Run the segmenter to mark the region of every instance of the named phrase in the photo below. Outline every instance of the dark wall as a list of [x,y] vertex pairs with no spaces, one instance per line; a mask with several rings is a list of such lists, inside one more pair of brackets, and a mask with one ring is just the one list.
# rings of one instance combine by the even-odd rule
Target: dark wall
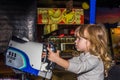
[[8,43],[12,35],[19,36],[21,38],[25,37],[29,39],[30,40],[34,40],[35,31],[36,15],[36,0],[0,0],[0,53],[3,53],[6,49],[6,48],[8,45]]

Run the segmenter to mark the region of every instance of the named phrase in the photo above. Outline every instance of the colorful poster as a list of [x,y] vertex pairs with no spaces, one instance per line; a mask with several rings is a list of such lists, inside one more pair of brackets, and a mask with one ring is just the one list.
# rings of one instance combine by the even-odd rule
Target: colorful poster
[[38,13],[37,11],[38,17],[37,15],[38,22],[36,23],[41,24],[84,24],[84,14],[83,9],[72,9],[71,12],[68,13],[66,9],[64,8],[39,8],[37,9]]

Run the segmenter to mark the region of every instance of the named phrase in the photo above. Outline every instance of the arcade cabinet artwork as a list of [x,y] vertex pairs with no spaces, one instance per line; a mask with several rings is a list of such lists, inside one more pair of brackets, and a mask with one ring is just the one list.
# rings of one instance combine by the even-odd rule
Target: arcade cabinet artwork
[[[42,52],[45,51],[47,55],[47,50],[46,48],[48,44],[44,43],[40,43],[28,41],[21,39],[17,37],[13,37],[12,40],[10,40],[8,48],[6,54],[6,65],[12,67],[14,69],[19,70],[23,72],[29,73],[34,75],[43,77],[44,78],[51,79],[52,73],[52,69],[54,68],[55,64],[51,62],[46,58],[48,57],[42,58],[41,55],[42,57]],[[54,51],[56,51],[56,50],[52,42],[49,42],[49,44],[50,48]]]
[[111,35],[112,41],[112,45],[114,56],[115,62],[120,64],[120,28],[118,27],[116,28],[111,28]]

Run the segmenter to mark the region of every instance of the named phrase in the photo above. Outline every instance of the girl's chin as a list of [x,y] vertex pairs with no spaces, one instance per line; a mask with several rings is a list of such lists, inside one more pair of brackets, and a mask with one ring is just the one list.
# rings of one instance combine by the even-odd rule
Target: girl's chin
[[76,50],[81,52],[83,50],[81,50],[77,48],[76,49]]
[[81,51],[77,48],[76,49],[77,51]]

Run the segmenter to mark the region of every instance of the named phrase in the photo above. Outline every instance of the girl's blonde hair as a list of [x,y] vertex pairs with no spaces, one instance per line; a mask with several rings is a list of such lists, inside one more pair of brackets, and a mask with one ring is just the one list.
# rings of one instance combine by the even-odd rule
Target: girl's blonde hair
[[[75,35],[79,34],[79,36],[84,38],[90,41],[91,44],[90,45],[89,52],[94,55],[97,56],[98,56],[99,59],[103,59],[102,60],[104,64],[104,68],[105,74],[107,76],[108,71],[111,66],[112,60],[111,56],[109,51],[110,51],[108,47],[108,37],[107,32],[104,26],[99,24],[85,24],[87,25],[82,25],[77,28],[75,32]],[[84,33],[85,29],[86,30],[88,34],[85,36]]]

